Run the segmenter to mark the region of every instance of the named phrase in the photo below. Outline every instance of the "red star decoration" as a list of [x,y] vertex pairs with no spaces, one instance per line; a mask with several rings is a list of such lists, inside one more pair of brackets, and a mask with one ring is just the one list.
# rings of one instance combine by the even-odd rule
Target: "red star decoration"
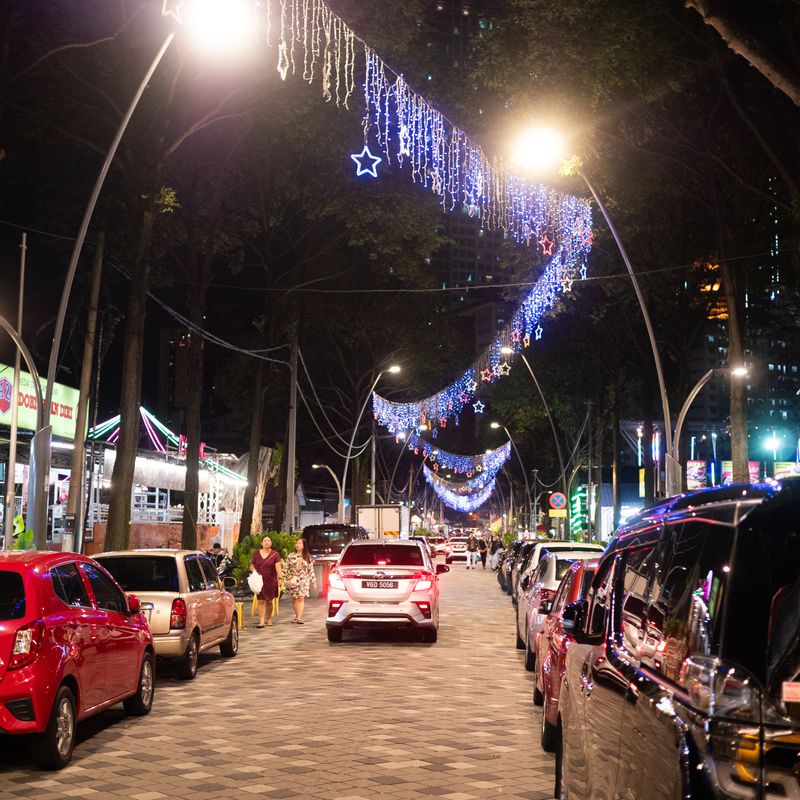
[[491,370],[487,368],[488,369],[481,370],[480,374],[482,382],[491,382],[492,374]]
[[553,252],[554,241],[550,240],[546,233],[539,243],[541,248],[544,255],[552,256]]
[[442,428],[446,427],[446,419],[445,417],[441,417],[440,420],[440,427]]
[[581,243],[584,245],[591,245],[593,242],[593,233],[591,229],[587,228],[581,232]]
[[437,472],[438,472],[439,467],[437,463],[434,463],[433,468],[434,471]]
[[419,451],[418,447],[414,447],[414,454],[417,455],[418,455]]
[[511,338],[513,343],[519,343],[521,338],[521,333],[520,329],[516,328],[514,328],[512,332],[512,334]]

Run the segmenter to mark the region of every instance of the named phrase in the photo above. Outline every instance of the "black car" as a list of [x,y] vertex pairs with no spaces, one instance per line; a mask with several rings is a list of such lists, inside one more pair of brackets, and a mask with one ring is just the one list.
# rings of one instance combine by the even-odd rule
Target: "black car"
[[603,555],[585,599],[563,610],[563,624],[575,640],[567,652],[557,724],[556,796],[576,800],[619,797],[664,800],[679,798],[755,798],[800,797],[800,481],[794,480],[707,490],[675,498],[643,514],[617,532]]
[[365,529],[361,526],[348,524],[307,525],[303,530],[302,537],[306,542],[314,561],[336,561],[346,545],[352,541],[369,538]]
[[511,569],[523,543],[522,541],[514,541],[506,551],[505,557],[498,571],[498,582],[502,590],[508,593],[510,585],[510,575]]

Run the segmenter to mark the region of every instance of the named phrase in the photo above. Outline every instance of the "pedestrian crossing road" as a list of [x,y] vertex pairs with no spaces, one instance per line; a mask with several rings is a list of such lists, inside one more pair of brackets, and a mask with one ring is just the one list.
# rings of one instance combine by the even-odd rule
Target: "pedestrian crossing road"
[[492,798],[536,800],[553,796],[553,759],[539,748],[540,711],[531,704],[532,681],[514,647],[514,615],[508,596],[499,591],[493,572],[455,566],[442,577],[441,623],[438,644],[424,644],[408,633],[346,634],[342,644],[329,644],[325,637],[323,600],[308,601],[305,626],[293,625],[290,603],[284,601],[274,627],[256,631],[248,614],[238,657],[228,660],[215,653],[202,656],[198,677],[192,682],[181,682],[169,666],[160,665],[153,712],[146,718],[127,718],[118,707],[82,724],[72,764],[60,773],[37,772],[23,743],[6,737],[0,750],[0,797],[61,798],[203,799],[256,797],[332,800],[438,798],[453,800]]

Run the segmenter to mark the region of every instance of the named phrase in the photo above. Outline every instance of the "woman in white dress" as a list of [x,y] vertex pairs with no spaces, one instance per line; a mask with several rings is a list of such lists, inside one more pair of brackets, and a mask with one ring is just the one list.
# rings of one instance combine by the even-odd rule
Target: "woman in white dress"
[[310,585],[316,585],[312,557],[305,540],[301,538],[295,543],[295,551],[287,556],[284,570],[285,586],[286,590],[292,598],[296,624],[303,624],[304,601],[306,597],[310,596]]

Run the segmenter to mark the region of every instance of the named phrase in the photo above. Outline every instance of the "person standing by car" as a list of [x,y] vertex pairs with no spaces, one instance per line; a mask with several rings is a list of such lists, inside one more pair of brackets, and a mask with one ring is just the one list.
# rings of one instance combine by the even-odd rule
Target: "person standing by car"
[[466,569],[476,569],[478,557],[478,543],[473,533],[470,533],[466,545],[466,551],[467,558],[466,565]]
[[295,551],[287,556],[284,571],[286,589],[292,598],[295,616],[294,622],[298,624],[304,624],[303,617],[305,597],[310,596],[310,586],[316,582],[312,557],[305,540],[300,537],[295,544]]
[[482,565],[482,569],[485,570],[486,566],[488,551],[488,544],[483,533],[479,537],[477,542],[479,555]]
[[273,550],[271,538],[265,534],[261,542],[261,549],[255,552],[251,560],[251,570],[259,573],[263,582],[262,590],[258,595],[259,621],[258,628],[265,628],[265,617],[267,626],[272,626],[273,601],[279,597],[279,583],[282,575],[280,554]]
[[494,572],[498,567],[499,554],[503,549],[503,545],[498,535],[496,534],[492,534],[489,551],[492,558],[491,563],[491,568]]

